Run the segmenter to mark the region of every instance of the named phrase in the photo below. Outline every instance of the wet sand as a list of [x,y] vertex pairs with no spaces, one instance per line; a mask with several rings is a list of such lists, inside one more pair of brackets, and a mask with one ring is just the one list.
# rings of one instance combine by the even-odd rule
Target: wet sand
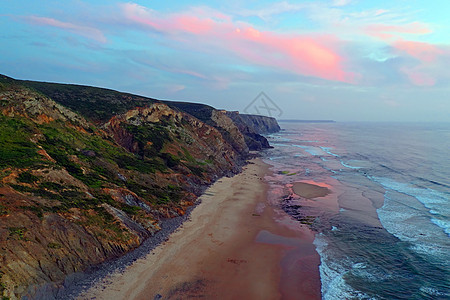
[[324,197],[331,193],[331,192],[328,188],[324,186],[320,186],[316,184],[307,183],[303,182],[295,182],[297,183],[293,183],[293,187],[292,188],[295,194],[296,194],[307,199],[311,199],[320,197]]
[[113,274],[81,295],[78,299],[161,299],[185,299],[201,297],[209,299],[320,299],[320,279],[318,273],[319,258],[312,243],[314,236],[310,231],[287,226],[278,220],[280,211],[267,202],[266,193],[268,188],[263,179],[269,167],[258,158],[244,168],[243,172],[231,178],[223,178],[209,188],[201,198],[201,203],[195,208],[190,217],[166,242],[159,246],[144,258],[138,260],[123,272]]

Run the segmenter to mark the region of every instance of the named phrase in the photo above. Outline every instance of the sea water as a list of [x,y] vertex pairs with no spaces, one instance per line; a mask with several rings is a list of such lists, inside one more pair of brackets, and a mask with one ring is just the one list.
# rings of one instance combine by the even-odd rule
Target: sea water
[[[320,271],[322,299],[450,299],[450,124],[352,123],[281,123],[282,131],[267,137],[274,148],[265,152],[265,160],[273,166],[274,175],[270,179],[272,194],[279,187],[275,195],[284,209],[299,220],[298,215],[309,216],[311,222],[307,223],[316,233],[314,244],[321,258]],[[324,183],[328,184],[339,206],[338,210],[332,211],[314,203],[312,199],[286,209],[286,196],[280,191],[283,187],[298,181]]]

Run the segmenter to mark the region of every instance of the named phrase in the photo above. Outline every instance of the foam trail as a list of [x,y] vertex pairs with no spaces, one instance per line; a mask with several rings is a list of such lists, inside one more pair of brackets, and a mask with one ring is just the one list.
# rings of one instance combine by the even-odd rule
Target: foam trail
[[361,169],[361,167],[359,167],[351,166],[345,163],[341,160],[340,162],[341,164],[342,165],[347,168],[354,169]]
[[[403,194],[408,195],[413,197],[423,204],[428,210],[430,214],[437,215],[441,217],[450,218],[450,204],[448,195],[428,188],[421,188],[413,186],[409,184],[397,182],[393,180],[387,178],[379,177],[368,177],[371,179],[381,184],[384,188],[396,191]],[[437,220],[432,223],[438,226],[449,236],[450,226],[449,222],[444,221],[434,218]]]
[[[313,243],[316,247],[316,251],[319,253],[321,262],[319,269],[322,284],[321,291],[323,300],[348,299],[374,299],[360,291],[354,290],[351,286],[347,284],[344,278],[348,271],[346,267],[337,260],[333,259],[332,255],[325,237],[322,233],[316,235]],[[360,267],[359,264],[352,264],[354,268]]]
[[323,155],[323,150],[322,152],[319,148],[310,146],[296,145],[291,145],[297,147],[298,147],[303,149],[310,154],[314,156]]
[[333,156],[338,157],[340,156],[336,154],[331,152],[330,150],[333,148],[329,147],[326,147],[320,146],[321,149],[325,152]]
[[[443,232],[440,233],[436,231],[436,227],[442,224],[437,224],[427,216],[423,209],[419,209],[420,201],[416,205],[404,204],[402,199],[397,196],[395,191],[387,190],[385,194],[385,201],[382,207],[376,210],[380,221],[383,226],[387,231],[401,240],[413,243],[411,249],[421,254],[430,255],[436,258],[444,261],[449,258],[445,246],[448,235]],[[428,222],[418,221],[419,220],[429,221]]]

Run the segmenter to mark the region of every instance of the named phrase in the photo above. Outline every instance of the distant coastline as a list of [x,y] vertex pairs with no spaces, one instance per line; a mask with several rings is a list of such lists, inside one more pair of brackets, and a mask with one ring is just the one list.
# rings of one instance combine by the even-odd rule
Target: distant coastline
[[284,122],[297,123],[336,123],[336,121],[332,120],[305,120],[287,119],[283,119],[279,120],[276,121],[280,122]]

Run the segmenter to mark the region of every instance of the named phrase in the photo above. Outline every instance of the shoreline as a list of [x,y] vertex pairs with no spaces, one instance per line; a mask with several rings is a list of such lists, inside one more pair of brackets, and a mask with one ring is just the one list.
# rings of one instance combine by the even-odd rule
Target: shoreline
[[320,260],[312,242],[314,238],[309,230],[300,231],[285,224],[279,220],[281,211],[267,201],[268,184],[264,180],[264,176],[269,173],[269,166],[260,159],[254,159],[244,167],[242,172],[231,178],[221,178],[200,197],[201,203],[196,206],[189,218],[164,242],[155,248],[147,255],[138,259],[121,271],[116,271],[80,294],[77,299],[164,299],[198,297],[221,299],[320,299],[320,277],[317,279]]

